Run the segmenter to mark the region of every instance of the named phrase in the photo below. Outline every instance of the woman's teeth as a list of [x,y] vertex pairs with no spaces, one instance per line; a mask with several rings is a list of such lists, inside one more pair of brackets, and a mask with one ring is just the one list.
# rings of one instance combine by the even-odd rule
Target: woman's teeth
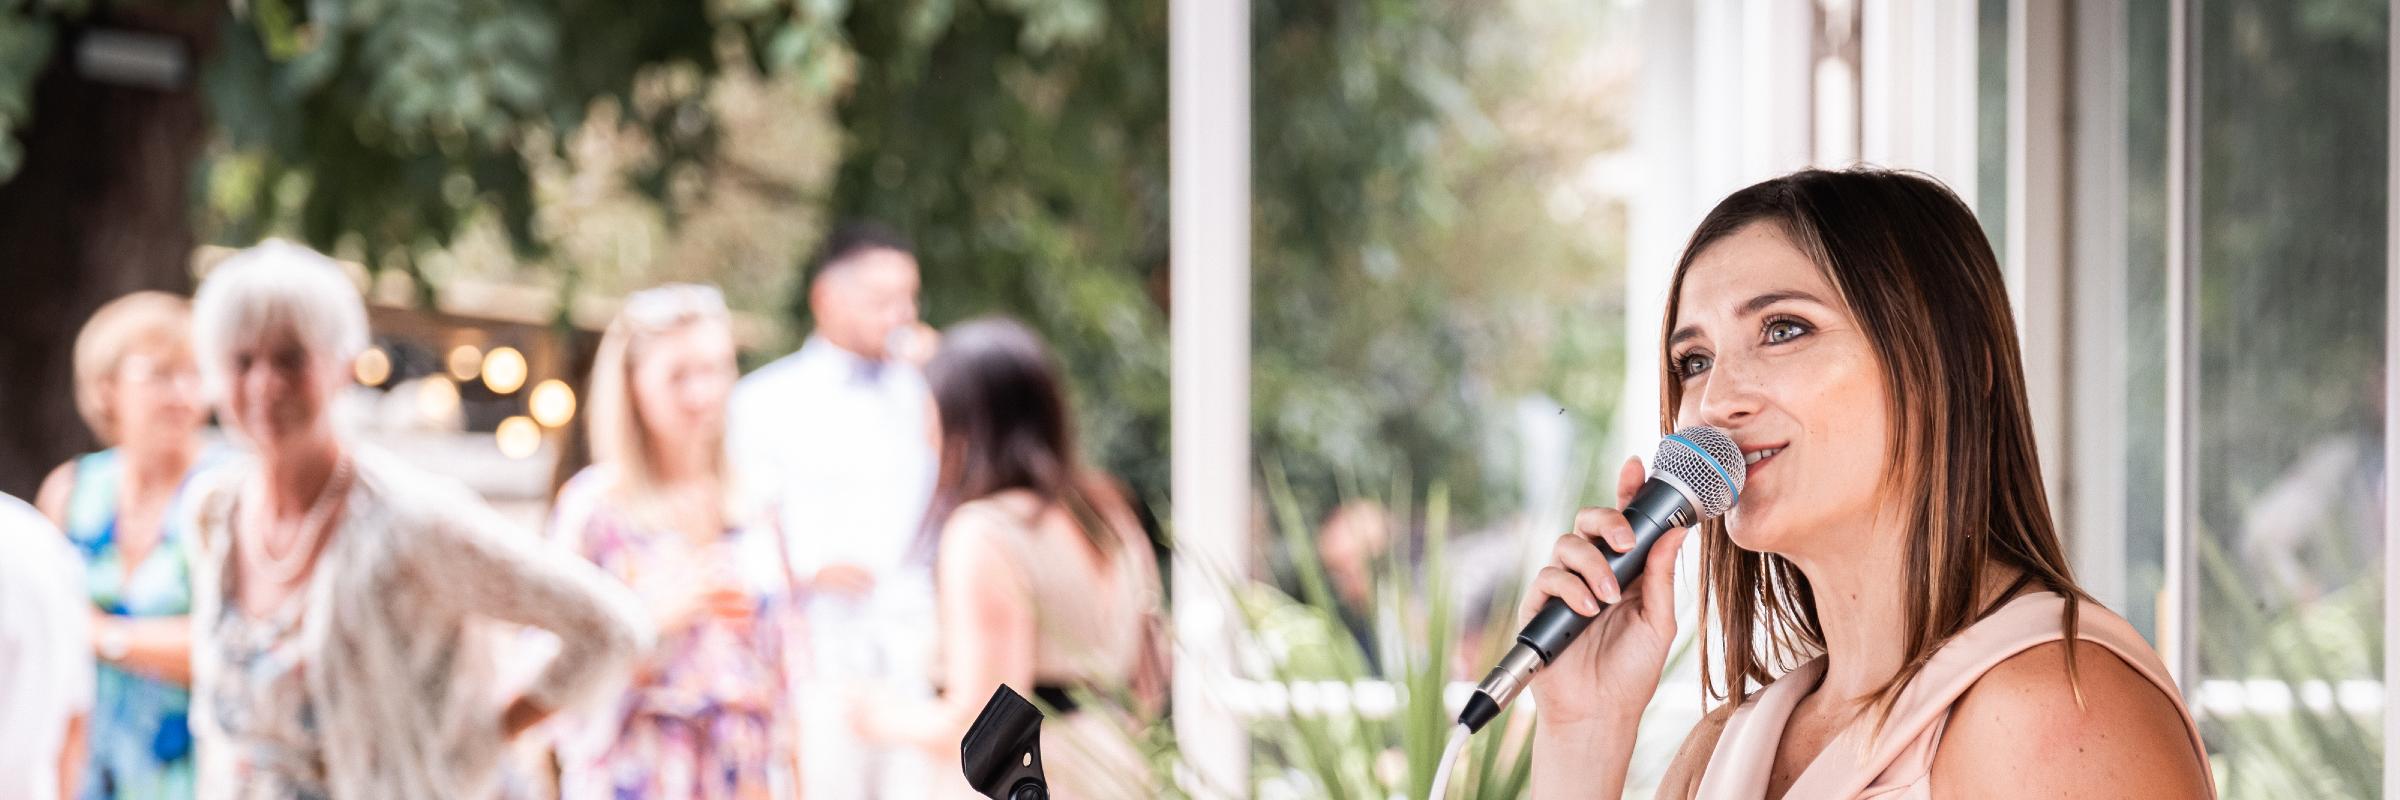
[[1745,461],[1746,465],[1750,465],[1777,454],[1784,448],[1778,448],[1770,449],[1752,452],[1745,454]]

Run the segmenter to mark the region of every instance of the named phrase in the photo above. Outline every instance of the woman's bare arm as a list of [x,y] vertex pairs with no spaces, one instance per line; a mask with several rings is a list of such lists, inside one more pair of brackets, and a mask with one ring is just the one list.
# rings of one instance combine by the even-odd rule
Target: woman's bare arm
[[46,477],[37,491],[34,504],[37,510],[63,531],[66,526],[66,514],[76,477],[78,460],[71,459],[52,470]]
[[2053,642],[2018,653],[1986,673],[1954,706],[1932,768],[1932,784],[1942,800],[2041,798],[2204,798],[2214,796],[2206,772],[2173,702],[2146,678],[2102,646],[2085,641],[2075,650],[2081,700],[2067,678],[2064,643]]
[[191,678],[192,627],[188,616],[160,617],[127,617],[100,614],[93,621],[95,633],[110,628],[121,631],[126,647],[123,657],[114,659],[112,663],[135,673],[181,686],[189,686]]

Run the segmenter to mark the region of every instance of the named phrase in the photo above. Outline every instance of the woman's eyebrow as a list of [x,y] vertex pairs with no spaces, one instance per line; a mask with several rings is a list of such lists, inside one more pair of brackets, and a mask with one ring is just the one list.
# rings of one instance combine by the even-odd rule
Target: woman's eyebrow
[[[1754,314],[1777,303],[1789,300],[1800,300],[1824,305],[1824,302],[1808,292],[1796,290],[1788,290],[1767,293],[1755,297],[1743,304],[1741,308],[1741,314]],[[1670,348],[1677,344],[1700,336],[1701,332],[1697,326],[1686,325],[1680,328],[1668,337],[1666,344]]]
[[1825,306],[1823,301],[1806,292],[1797,290],[1788,290],[1762,294],[1747,301],[1741,308],[1742,314],[1753,314],[1777,303],[1789,300],[1803,300]]

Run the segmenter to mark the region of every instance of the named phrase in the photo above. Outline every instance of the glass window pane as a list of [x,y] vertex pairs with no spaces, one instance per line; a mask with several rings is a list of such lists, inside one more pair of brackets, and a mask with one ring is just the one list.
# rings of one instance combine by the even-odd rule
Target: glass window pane
[[2380,690],[2382,667],[2382,470],[2385,266],[2387,39],[2385,3],[2195,0],[2192,76],[2196,81],[2196,200],[2191,393],[2196,425],[2191,472],[2199,604],[2196,635],[2205,726],[2226,798],[2381,797]]

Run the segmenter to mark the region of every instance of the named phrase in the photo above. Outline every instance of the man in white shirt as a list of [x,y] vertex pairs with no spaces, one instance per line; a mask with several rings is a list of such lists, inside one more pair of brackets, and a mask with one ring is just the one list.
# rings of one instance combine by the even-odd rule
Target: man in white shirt
[[85,727],[93,699],[95,672],[89,629],[92,608],[82,592],[83,563],[58,530],[30,504],[0,493],[0,800],[59,800],[73,796],[83,767]]
[[815,589],[808,606],[814,678],[799,687],[803,790],[809,800],[917,800],[926,796],[927,761],[921,753],[860,742],[850,720],[850,700],[866,682],[903,695],[930,695],[928,675],[936,624],[928,559],[915,549],[936,475],[932,405],[924,377],[901,353],[925,347],[917,317],[918,268],[907,241],[878,224],[853,222],[836,226],[806,277],[815,330],[799,351],[757,370],[738,384],[728,410],[728,446],[737,465],[777,503],[794,571]]

